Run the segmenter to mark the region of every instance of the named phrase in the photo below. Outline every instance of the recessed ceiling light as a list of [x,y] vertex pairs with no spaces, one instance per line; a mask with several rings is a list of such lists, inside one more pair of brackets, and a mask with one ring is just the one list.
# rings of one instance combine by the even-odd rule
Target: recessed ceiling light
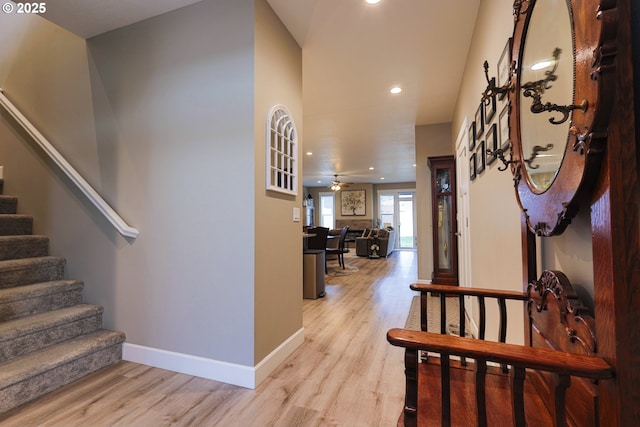
[[390,89],[390,93],[394,94],[398,94],[402,92],[402,88],[398,86],[395,86]]
[[380,180],[384,180],[385,178],[384,177],[380,177]]
[[369,167],[369,170],[373,170],[376,168],[373,167]]
[[413,167],[416,167],[416,164],[413,164]]
[[310,152],[306,152],[307,157],[308,156],[312,156],[313,154],[313,153],[309,151]]
[[317,183],[320,184],[323,182],[320,180],[318,180]]
[[379,3],[382,0],[365,0],[366,3],[372,5]]

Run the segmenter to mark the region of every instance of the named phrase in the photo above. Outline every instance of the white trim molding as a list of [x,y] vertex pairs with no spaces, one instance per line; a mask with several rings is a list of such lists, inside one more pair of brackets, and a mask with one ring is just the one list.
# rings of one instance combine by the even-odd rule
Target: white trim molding
[[4,90],[0,87],[0,103],[10,114],[67,176],[82,192],[102,214],[116,229],[123,237],[136,238],[140,232],[137,229],[128,225],[121,217],[96,191],[58,151],[53,146],[35,127],[5,95]]
[[236,364],[195,356],[127,343],[123,347],[123,360],[194,376],[235,385],[247,388],[254,389],[289,356],[304,342],[304,329],[301,328],[274,350],[254,367]]
[[255,385],[256,387],[274,371],[278,367],[299,347],[304,343],[304,328],[301,328],[257,364],[254,369],[255,371]]

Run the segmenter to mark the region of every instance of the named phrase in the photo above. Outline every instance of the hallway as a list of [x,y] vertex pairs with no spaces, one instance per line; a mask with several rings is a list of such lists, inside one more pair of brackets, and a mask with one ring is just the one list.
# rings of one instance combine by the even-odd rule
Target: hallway
[[343,271],[331,269],[336,262],[330,262],[325,297],[317,300],[305,300],[303,305],[304,315],[305,343],[254,391],[247,389],[127,362],[108,368],[0,417],[1,426],[90,426],[95,427],[118,426],[154,427],[159,426],[210,426],[251,427],[274,426],[284,427],[337,426],[354,427],[395,426],[402,409],[404,394],[403,351],[388,344],[385,337],[387,329],[404,326],[413,293],[407,285],[416,280],[417,253],[413,251],[396,251],[387,259],[370,259],[345,256],[348,269]]

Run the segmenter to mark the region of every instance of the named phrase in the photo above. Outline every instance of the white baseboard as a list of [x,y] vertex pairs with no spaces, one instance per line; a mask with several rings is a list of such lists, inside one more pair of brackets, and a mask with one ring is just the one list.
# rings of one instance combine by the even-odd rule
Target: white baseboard
[[291,355],[304,341],[304,328],[301,328],[286,340],[255,366],[255,385],[256,387],[265,379]]
[[248,388],[254,389],[294,351],[304,342],[304,328],[301,328],[254,367],[247,366],[164,350],[127,343],[123,347],[123,360],[213,380]]
[[419,279],[414,283],[421,284],[432,284],[432,281],[430,280],[423,279]]

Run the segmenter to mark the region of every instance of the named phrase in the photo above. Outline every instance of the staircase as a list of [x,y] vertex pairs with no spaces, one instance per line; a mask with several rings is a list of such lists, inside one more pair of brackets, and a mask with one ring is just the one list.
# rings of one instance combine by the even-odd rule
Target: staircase
[[32,217],[16,214],[17,198],[3,195],[4,182],[0,179],[0,414],[52,391],[99,369],[121,360],[124,333],[102,330],[102,306],[82,303],[83,282],[64,279],[65,258],[48,256],[49,239],[45,236],[32,235]]

